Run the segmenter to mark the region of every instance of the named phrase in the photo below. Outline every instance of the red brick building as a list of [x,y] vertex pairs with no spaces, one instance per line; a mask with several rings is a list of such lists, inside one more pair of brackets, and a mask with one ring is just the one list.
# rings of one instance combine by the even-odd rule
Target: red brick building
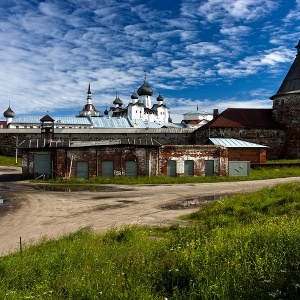
[[45,140],[35,140],[27,141],[22,144],[22,169],[24,178],[33,178],[74,177],[91,178],[99,176],[109,177],[120,176],[126,176],[130,177],[159,175],[174,176],[174,177],[183,175],[196,176],[217,175],[226,176],[228,171],[228,157],[227,149],[221,146],[207,145],[173,145],[163,146],[153,140],[142,139],[134,140],[125,139],[127,140],[117,140],[97,142],[78,142],[50,141],[45,143]]

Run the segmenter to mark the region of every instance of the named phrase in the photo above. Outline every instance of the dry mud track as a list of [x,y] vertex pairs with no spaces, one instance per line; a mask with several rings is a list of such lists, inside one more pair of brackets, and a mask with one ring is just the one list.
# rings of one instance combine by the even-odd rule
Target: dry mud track
[[59,192],[36,189],[36,184],[20,181],[11,181],[13,178],[19,178],[20,168],[0,168],[0,195],[5,201],[0,207],[0,256],[18,250],[20,237],[25,244],[37,243],[43,238],[57,238],[85,227],[90,227],[97,231],[129,225],[159,226],[182,222],[177,218],[181,215],[195,211],[200,208],[192,208],[176,210],[163,209],[164,206],[189,199],[196,199],[203,196],[250,192],[268,186],[272,186],[282,182],[300,181],[300,177],[255,181],[220,183],[186,184],[180,185],[140,185],[132,186],[108,185],[96,191]]

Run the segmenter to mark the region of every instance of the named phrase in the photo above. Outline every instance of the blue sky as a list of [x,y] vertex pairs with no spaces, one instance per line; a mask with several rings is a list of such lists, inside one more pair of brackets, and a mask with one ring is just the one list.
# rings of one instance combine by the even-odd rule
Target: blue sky
[[117,90],[123,103],[127,105],[131,100],[130,95],[142,85],[144,78],[144,70],[147,70],[147,82],[154,90],[153,103],[160,92],[170,108],[172,121],[181,121],[183,113],[195,110],[198,103],[199,109],[212,113],[213,109],[217,108],[221,111],[229,107],[272,108],[272,103],[269,97],[276,93],[296,55],[295,46],[300,38],[300,0],[130,0],[48,0],[44,1],[30,0],[0,0],[0,109],[1,115],[7,108],[10,102],[16,116],[27,115],[75,116],[82,108],[86,102],[88,84],[91,83],[93,104],[102,114],[106,107],[111,107]]

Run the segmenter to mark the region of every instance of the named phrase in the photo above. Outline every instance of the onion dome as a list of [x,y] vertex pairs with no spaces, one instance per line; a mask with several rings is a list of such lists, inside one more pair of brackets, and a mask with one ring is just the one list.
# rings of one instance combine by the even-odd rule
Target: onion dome
[[131,99],[138,99],[138,96],[135,90],[131,96]]
[[114,105],[117,105],[122,106],[123,104],[122,100],[120,99],[116,91],[116,97],[114,101],[113,102]]
[[148,96],[152,96],[153,92],[152,88],[145,82],[147,81],[144,81],[144,84],[139,88],[137,92],[139,96],[144,96],[144,95]]
[[104,115],[108,115],[108,110],[106,109],[105,108]]
[[164,99],[164,98],[160,93],[159,96],[155,99],[158,101],[163,101]]
[[10,107],[10,105],[7,110],[3,113],[3,116],[6,118],[14,118],[15,117],[15,113],[14,112]]
[[113,102],[113,104],[117,105],[122,106],[123,104],[122,100],[118,97],[117,96]]

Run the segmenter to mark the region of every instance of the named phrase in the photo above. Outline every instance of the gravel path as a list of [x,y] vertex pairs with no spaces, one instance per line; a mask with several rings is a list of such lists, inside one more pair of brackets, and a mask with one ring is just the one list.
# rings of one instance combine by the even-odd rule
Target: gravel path
[[20,237],[25,244],[37,243],[43,238],[57,238],[63,235],[76,231],[81,228],[90,227],[97,231],[129,225],[140,225],[159,226],[182,222],[177,217],[200,209],[192,206],[185,209],[167,209],[163,208],[187,200],[196,200],[204,196],[224,195],[228,194],[249,192],[280,183],[295,181],[300,181],[300,177],[254,181],[219,183],[187,184],[173,185],[140,185],[132,186],[108,185],[96,191],[82,191],[72,192],[44,191],[41,184],[37,190],[36,185],[22,181],[10,181],[20,178],[20,168],[8,168],[0,167],[0,198],[4,199],[4,203],[0,205],[0,256],[18,250]]

